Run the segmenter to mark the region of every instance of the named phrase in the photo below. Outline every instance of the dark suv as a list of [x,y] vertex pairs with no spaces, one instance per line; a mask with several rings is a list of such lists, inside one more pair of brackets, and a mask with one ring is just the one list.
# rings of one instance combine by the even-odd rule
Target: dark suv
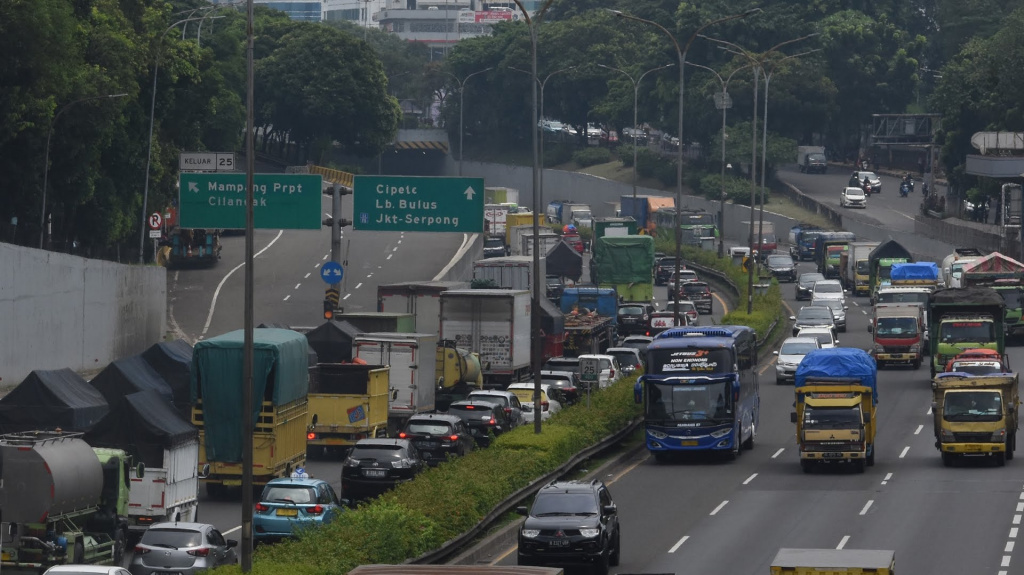
[[510,417],[501,405],[480,399],[471,399],[451,403],[447,412],[462,419],[477,444],[482,447],[490,446],[491,434],[497,436],[512,429],[512,423]]
[[401,439],[409,439],[419,452],[420,457],[430,465],[434,466],[446,460],[450,456],[462,456],[473,450],[475,443],[470,431],[458,416],[446,414],[418,414],[409,418],[404,428],[397,436]]
[[605,484],[599,480],[585,481],[555,481],[545,486],[538,492],[530,509],[518,507],[517,512],[526,517],[518,536],[518,564],[537,566],[589,566],[602,575],[607,575],[610,566],[618,566],[620,557],[620,531],[616,507]]
[[630,302],[619,305],[617,313],[618,333],[623,336],[634,334],[645,334],[649,331],[650,325],[650,316],[655,310],[654,306],[649,303]]
[[[676,267],[676,257],[662,257],[657,262],[655,268],[655,285],[666,285],[669,279],[675,271]],[[685,265],[681,261],[680,266],[681,269],[685,269]]]
[[797,279],[796,265],[790,255],[786,254],[774,254],[766,257],[765,266],[772,276],[778,279],[779,282],[786,281],[794,283]]
[[680,290],[680,298],[692,301],[697,309],[698,313],[705,314],[712,314],[712,297],[710,287],[706,282],[696,281],[691,281],[681,285]]
[[353,501],[377,496],[398,484],[412,480],[425,466],[412,442],[406,439],[380,439],[361,439],[353,446],[343,464],[341,476],[342,490],[342,497]]

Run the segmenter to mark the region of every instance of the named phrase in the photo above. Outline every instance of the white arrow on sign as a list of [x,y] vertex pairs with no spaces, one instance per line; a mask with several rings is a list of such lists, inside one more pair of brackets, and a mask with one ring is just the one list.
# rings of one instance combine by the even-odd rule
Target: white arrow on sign
[[475,191],[471,186],[466,189],[464,193],[466,196],[467,200],[472,200],[474,195],[475,195]]
[[198,188],[198,183],[193,181],[190,181],[188,187],[188,191],[196,193],[198,193],[199,189]]

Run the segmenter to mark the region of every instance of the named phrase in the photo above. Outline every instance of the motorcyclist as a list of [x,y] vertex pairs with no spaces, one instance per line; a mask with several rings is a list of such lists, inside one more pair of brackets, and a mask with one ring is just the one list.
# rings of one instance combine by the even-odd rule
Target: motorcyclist
[[862,186],[864,190],[866,195],[870,195],[871,193],[871,187],[868,176],[864,176],[863,183],[862,181]]
[[909,192],[913,192],[914,185],[914,181],[912,175],[908,172],[905,176],[903,180],[907,185]]
[[922,186],[922,193],[926,198],[929,194],[929,187],[927,182],[924,182]]

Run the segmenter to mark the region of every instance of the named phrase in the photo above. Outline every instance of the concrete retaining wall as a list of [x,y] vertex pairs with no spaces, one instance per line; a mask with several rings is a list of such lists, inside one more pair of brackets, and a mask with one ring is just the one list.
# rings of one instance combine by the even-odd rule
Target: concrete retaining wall
[[166,330],[166,270],[161,267],[131,266],[0,243],[0,386],[17,385],[31,370],[67,368],[78,370],[100,369],[116,359],[138,353],[162,338]]
[[1017,237],[1006,237],[967,226],[959,226],[944,220],[918,215],[915,219],[915,231],[919,234],[944,241],[959,247],[977,247],[985,251],[1002,253],[1008,256],[1019,260],[1021,256],[1021,246]]

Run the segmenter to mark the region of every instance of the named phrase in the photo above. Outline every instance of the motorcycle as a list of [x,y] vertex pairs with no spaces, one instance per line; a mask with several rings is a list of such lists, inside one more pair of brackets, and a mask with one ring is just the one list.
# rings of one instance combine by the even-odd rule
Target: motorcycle
[[901,182],[899,192],[900,197],[908,197],[910,190],[910,186],[906,181]]

